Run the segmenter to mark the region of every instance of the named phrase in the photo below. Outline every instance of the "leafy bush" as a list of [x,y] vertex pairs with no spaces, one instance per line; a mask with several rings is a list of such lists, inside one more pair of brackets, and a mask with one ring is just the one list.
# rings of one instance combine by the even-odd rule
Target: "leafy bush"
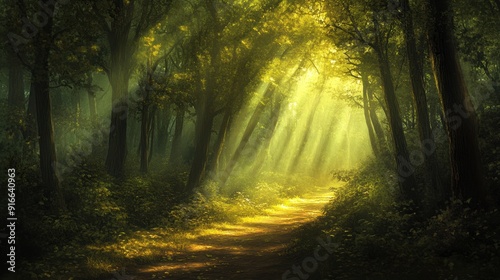
[[174,194],[169,184],[160,180],[156,180],[152,177],[146,178],[140,176],[138,177],[131,178],[120,184],[119,188],[114,191],[121,204],[124,208],[128,216],[128,223],[135,226],[142,227],[153,227],[161,224],[165,222],[174,199]]
[[422,218],[412,211],[411,203],[397,202],[397,190],[384,175],[384,166],[375,160],[356,173],[339,172],[338,175],[345,178],[350,177],[348,183],[336,188],[336,198],[325,208],[323,216],[310,228],[304,229],[300,240],[292,247],[291,251],[308,252],[317,245],[311,236],[332,235],[332,243],[340,244],[332,257],[322,264],[318,274],[309,279],[323,279],[329,276],[338,279],[456,279],[497,279],[497,268],[500,264],[500,255],[498,251],[500,244],[500,211],[494,210],[489,212],[472,209],[468,202],[457,200],[451,201],[437,213],[428,219]]
[[220,209],[204,196],[201,193],[197,192],[189,202],[180,204],[175,206],[168,216],[171,224],[174,228],[185,229],[191,229],[195,227],[200,225],[205,224],[216,221],[222,209]]

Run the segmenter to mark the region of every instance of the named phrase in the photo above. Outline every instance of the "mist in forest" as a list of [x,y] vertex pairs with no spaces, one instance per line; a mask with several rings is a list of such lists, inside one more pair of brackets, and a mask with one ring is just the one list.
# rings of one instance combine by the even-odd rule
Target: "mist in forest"
[[499,1],[399,0],[362,1],[246,0],[107,0],[99,1],[26,0],[0,2],[0,139],[0,165],[6,186],[0,195],[5,227],[0,226],[0,243],[8,261],[1,279],[121,279],[128,276],[141,279],[257,279],[497,279],[499,263],[499,177],[500,61],[497,23],[500,9]]

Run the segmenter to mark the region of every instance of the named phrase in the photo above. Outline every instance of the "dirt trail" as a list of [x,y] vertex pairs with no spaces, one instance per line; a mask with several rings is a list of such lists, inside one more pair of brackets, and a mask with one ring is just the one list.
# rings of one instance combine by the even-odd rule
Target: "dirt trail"
[[267,210],[265,215],[246,218],[235,224],[215,224],[211,229],[205,230],[196,236],[184,250],[173,255],[172,260],[142,267],[135,270],[133,274],[136,280],[143,279],[225,279],[254,280],[281,279],[283,273],[298,261],[289,259],[283,254],[286,247],[295,237],[293,230],[319,216],[323,207],[332,196],[332,192],[323,188],[301,198],[290,199],[284,204],[273,207]]

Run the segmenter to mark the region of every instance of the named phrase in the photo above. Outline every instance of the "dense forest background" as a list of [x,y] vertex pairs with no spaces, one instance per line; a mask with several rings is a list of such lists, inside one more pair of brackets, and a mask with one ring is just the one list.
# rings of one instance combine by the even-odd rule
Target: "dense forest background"
[[[286,279],[498,279],[499,256],[500,112],[500,1],[431,0],[423,1],[397,0],[228,0],[73,0],[8,0],[0,2],[0,130],[0,171],[4,187],[15,181],[16,249],[16,279],[110,279],[119,269],[153,263],[181,243],[187,235],[216,222],[235,222],[323,186],[334,193],[319,218],[300,228],[287,246],[289,256],[302,256],[315,249],[317,236],[325,235],[338,245],[333,257],[323,262],[309,275],[282,276]],[[6,186],[0,194],[4,222],[8,217],[9,191]],[[2,254],[7,254],[9,229],[0,225]],[[172,246],[156,252],[155,242]]]

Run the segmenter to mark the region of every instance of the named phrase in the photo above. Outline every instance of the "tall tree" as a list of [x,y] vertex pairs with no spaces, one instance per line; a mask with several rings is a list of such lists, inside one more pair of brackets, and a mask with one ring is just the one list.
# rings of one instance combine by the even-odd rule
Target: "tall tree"
[[[419,193],[416,189],[415,178],[410,163],[408,148],[403,128],[399,104],[395,89],[389,56],[391,41],[391,37],[393,34],[393,20],[388,13],[387,7],[378,2],[365,3],[364,1],[351,0],[349,1],[335,1],[327,5],[329,20],[326,24],[330,29],[332,37],[336,40],[339,47],[343,47],[352,51],[357,51],[359,56],[364,53],[371,52],[375,54],[377,61],[377,65],[383,90],[389,125],[394,146],[394,154],[401,192],[403,199],[412,200],[418,204],[420,203]],[[349,47],[353,42],[359,46],[356,48]]]
[[[196,100],[195,108],[196,112],[195,133],[195,146],[194,155],[189,174],[187,185],[187,190],[192,190],[199,186],[205,175],[209,153],[209,146],[212,134],[212,129],[215,116],[215,111],[214,102],[217,95],[217,79],[221,70],[220,59],[220,37],[223,27],[219,21],[219,11],[216,9],[214,1],[207,0],[206,5],[212,24],[208,33],[211,34],[212,42],[209,44],[207,53],[209,57],[209,65],[206,71],[206,81],[205,86],[201,84],[202,75],[198,69],[197,78],[197,90],[198,94]],[[202,62],[198,60],[196,62],[200,67]]]
[[397,168],[399,175],[399,182],[402,189],[403,199],[415,201],[418,205],[420,199],[416,187],[415,178],[412,170],[408,169],[408,164],[410,161],[407,144],[402,124],[398,99],[397,99],[392,76],[387,46],[385,43],[386,38],[382,36],[378,19],[374,18],[375,34],[375,42],[373,47],[377,55],[384,94],[385,99],[389,115],[388,118],[395,150],[395,157]]
[[[406,48],[406,53],[408,58],[410,75],[413,97],[416,109],[419,135],[422,149],[427,149],[423,146],[430,141],[434,142],[430,124],[427,100],[424,84],[423,69],[421,55],[418,54],[417,49],[417,44],[414,27],[412,10],[410,6],[409,0],[401,0],[402,19],[403,31]],[[433,189],[434,194],[438,194],[441,188],[438,165],[437,154],[433,150],[426,153],[428,158],[425,163],[427,174],[430,178],[431,185]]]
[[154,26],[164,19],[171,8],[173,0],[145,0],[138,3],[134,0],[109,0],[105,1],[94,1],[82,3],[89,6],[89,18],[97,22],[106,39],[109,55],[108,60],[101,65],[106,72],[112,89],[112,105],[108,149],[106,160],[106,167],[109,173],[114,176],[122,176],[124,164],[127,153],[127,142],[126,144],[128,109],[128,92],[130,76],[134,66],[133,57],[137,50],[139,40]]
[[[216,141],[212,158],[213,168],[218,168],[222,153],[225,147],[226,139],[229,136],[234,116],[242,107],[245,103],[246,99],[244,95],[249,91],[248,86],[255,80],[257,76],[271,58],[275,55],[275,51],[280,48],[277,44],[271,43],[274,37],[269,34],[264,34],[253,41],[253,47],[244,55],[242,55],[236,65],[235,77],[231,82],[230,93],[224,109],[225,112],[218,133],[218,137]],[[244,136],[234,154],[232,155],[227,167],[221,177],[221,183],[226,181],[243,149],[246,144],[259,120],[259,117],[263,110],[263,104],[259,104],[251,119],[255,122],[250,121],[249,126],[254,128],[249,128],[246,140]],[[271,95],[272,91],[267,90],[266,95]],[[266,99],[270,96],[264,97],[263,103]]]
[[365,121],[368,131],[370,142],[373,152],[375,156],[379,156],[380,154],[378,145],[373,126],[372,120],[370,116],[370,107],[368,94],[369,88],[369,82],[368,78],[366,74],[361,73],[362,86],[363,96],[363,106]]
[[151,111],[152,102],[151,102],[153,87],[153,74],[154,70],[151,64],[151,57],[148,56],[147,61],[146,72],[146,76],[143,81],[144,85],[141,91],[142,95],[141,106],[141,117],[140,140],[140,169],[142,173],[147,173],[149,164],[148,156],[150,151],[150,138],[154,138],[150,134],[151,126],[150,126],[153,115]]
[[157,126],[156,130],[157,130],[156,153],[163,158],[167,156],[167,146],[170,138],[171,126],[172,113],[171,112],[170,106],[160,106],[157,111],[157,123],[156,121]]
[[231,157],[227,166],[223,172],[220,177],[221,184],[224,184],[233,170],[241,156],[242,153],[258,123],[261,116],[266,106],[270,101],[273,94],[273,87],[268,85],[262,99],[258,102],[256,107],[251,117],[235,150]]
[[[38,128],[40,155],[40,164],[42,179],[47,188],[53,211],[57,212],[66,210],[64,198],[61,191],[59,179],[56,172],[57,168],[57,162],[54,138],[54,132],[50,96],[50,83],[49,60],[52,42],[53,30],[53,17],[48,17],[46,24],[40,28],[34,42],[35,49],[34,56],[35,58],[32,73],[32,81],[36,104],[36,113]],[[49,0],[45,0],[43,3],[49,2]]]
[[453,194],[456,198],[471,199],[477,204],[485,204],[485,191],[479,147],[477,116],[466,86],[460,63],[457,56],[455,40],[453,32],[453,15],[449,0],[433,0],[427,2],[429,9],[428,33],[432,64],[434,74],[446,121],[446,128],[450,146],[451,178],[451,183]]
[[182,152],[183,148],[182,143],[182,135],[184,126],[185,110],[183,107],[179,107],[176,109],[175,126],[174,133],[172,141],[171,151],[170,153],[169,162],[172,164],[178,164],[183,161],[182,156]]
[[[233,5],[219,5],[217,0],[204,0],[204,6],[209,24],[203,32],[208,35],[202,40],[204,48],[201,52],[202,56],[197,62],[199,66],[203,66],[203,73],[198,70],[198,80],[203,80],[204,84],[198,84],[195,109],[196,110],[195,145],[194,157],[189,174],[187,189],[191,190],[199,186],[207,172],[207,164],[209,160],[210,144],[215,117],[221,113],[230,105],[228,101],[233,100],[240,102],[245,99],[245,88],[253,79],[247,77],[254,77],[260,71],[253,68],[262,69],[272,57],[266,56],[256,68],[255,61],[258,57],[247,56],[238,54],[252,52],[266,46],[266,42],[271,43],[274,37],[268,32],[259,31],[255,29],[263,17],[279,6],[280,0],[274,0],[262,1],[253,6],[242,3],[233,3]],[[237,83],[238,87],[233,87],[235,79],[239,79],[238,72],[239,59],[246,60],[246,64],[243,64],[243,70],[248,70],[245,78],[241,84]],[[267,53],[276,54],[276,43]],[[231,98],[232,94],[237,94],[237,98]],[[263,40],[258,42],[253,40]]]

